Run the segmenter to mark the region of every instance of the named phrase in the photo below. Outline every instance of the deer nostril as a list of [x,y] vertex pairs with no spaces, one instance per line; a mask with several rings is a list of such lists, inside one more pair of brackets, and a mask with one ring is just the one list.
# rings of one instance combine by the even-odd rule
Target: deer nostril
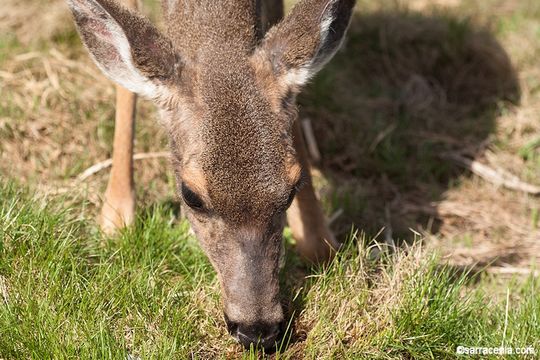
[[249,349],[251,345],[264,348],[266,352],[275,350],[276,343],[279,339],[282,326],[281,323],[271,324],[257,323],[248,325],[240,324],[238,325],[236,334],[239,342],[247,349]]
[[238,323],[231,321],[226,314],[224,314],[225,320],[227,327],[228,331],[233,337],[237,338],[238,324]]

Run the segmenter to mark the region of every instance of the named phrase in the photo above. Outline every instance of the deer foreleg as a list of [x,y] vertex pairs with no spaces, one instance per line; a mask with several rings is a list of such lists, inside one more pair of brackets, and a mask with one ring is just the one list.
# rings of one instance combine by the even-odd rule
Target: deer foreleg
[[[105,193],[100,222],[102,230],[109,233],[133,223],[135,215],[135,195],[133,175],[133,151],[134,133],[136,110],[136,95],[121,86],[117,85],[116,90],[116,108],[115,125],[113,147],[112,166],[108,184]],[[125,6],[135,9],[138,7],[138,0],[122,0]]]
[[101,213],[101,226],[104,231],[108,233],[114,232],[117,229],[129,225],[133,222],[135,214],[135,194],[133,176],[133,148],[136,101],[136,95],[117,85],[115,126],[114,135],[112,165],[109,181],[104,197],[104,201]]
[[329,228],[320,204],[315,194],[309,169],[310,168],[305,145],[300,127],[298,119],[294,124],[293,135],[295,148],[298,159],[305,170],[307,174],[306,182],[297,194],[292,204],[287,213],[287,219],[293,235],[297,243],[297,247],[301,255],[311,261],[318,262],[329,260],[339,247],[339,245]]

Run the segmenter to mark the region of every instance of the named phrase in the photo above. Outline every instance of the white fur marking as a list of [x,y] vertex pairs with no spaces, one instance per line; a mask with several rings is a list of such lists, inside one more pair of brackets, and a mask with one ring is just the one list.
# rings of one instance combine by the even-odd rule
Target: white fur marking
[[320,25],[321,39],[320,43],[323,44],[325,41],[329,30],[332,23],[334,19],[332,16],[328,16],[324,18]]
[[308,64],[296,69],[292,69],[286,73],[283,80],[287,86],[303,86],[331,59],[339,47],[333,52],[315,66],[315,60],[321,60],[316,57],[325,42],[331,25],[334,20],[334,17],[330,15],[324,17],[320,24],[320,43],[315,56],[313,58]]
[[113,80],[115,80],[123,86],[130,90],[148,98],[157,98],[161,93],[159,87],[140,73],[133,63],[129,42],[123,31],[117,23],[111,25],[107,24],[107,26],[113,35],[113,44],[120,54],[122,61],[127,71],[119,76],[115,74]]
[[313,74],[311,70],[311,63],[307,65],[296,69],[292,69],[286,73],[283,80],[287,86],[301,86],[307,83],[307,82]]

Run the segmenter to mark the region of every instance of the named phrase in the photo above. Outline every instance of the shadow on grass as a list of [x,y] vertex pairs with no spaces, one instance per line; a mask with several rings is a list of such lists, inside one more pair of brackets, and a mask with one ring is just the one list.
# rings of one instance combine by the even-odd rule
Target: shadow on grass
[[[299,98],[300,118],[311,118],[322,156],[321,163],[316,165],[322,173],[326,184],[323,200],[329,213],[343,208],[343,214],[333,225],[335,231],[343,240],[350,234],[351,226],[364,230],[369,238],[375,237],[388,223],[393,228],[393,238],[412,242],[414,236],[409,229],[423,228],[437,233],[437,204],[449,188],[457,185],[465,170],[444,159],[444,154],[456,152],[471,158],[480,156],[496,127],[496,118],[506,104],[519,102],[520,92],[517,77],[507,54],[491,33],[464,20],[447,16],[429,16],[408,12],[375,12],[354,17],[345,43],[342,49]],[[282,287],[288,315],[294,320],[303,310],[305,298],[295,294],[308,292],[310,284],[304,277],[312,272],[294,256],[288,256],[287,278]],[[292,329],[287,343],[288,347],[305,340],[307,329]],[[458,270],[470,273],[473,282],[476,272],[465,269]]]
[[496,118],[506,104],[518,102],[520,97],[518,80],[506,52],[487,29],[477,28],[468,21],[448,16],[429,16],[408,12],[376,12],[363,15],[355,14],[344,47],[299,98],[301,117],[311,118],[323,159],[318,165],[329,185],[323,197],[329,213],[341,208],[345,212],[333,225],[335,231],[343,237],[353,225],[374,237],[384,226],[391,225],[394,238],[412,240],[413,235],[408,228],[423,228],[437,233],[437,202],[444,198],[445,191],[458,184],[463,169],[444,159],[445,153],[456,152],[471,158],[480,156],[496,127]]

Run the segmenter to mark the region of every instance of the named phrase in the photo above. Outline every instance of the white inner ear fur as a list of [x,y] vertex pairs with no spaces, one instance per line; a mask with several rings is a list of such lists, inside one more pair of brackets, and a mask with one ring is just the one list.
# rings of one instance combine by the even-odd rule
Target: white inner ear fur
[[315,72],[312,71],[311,66],[312,60],[308,64],[299,68],[289,70],[284,76],[283,79],[284,84],[288,87],[295,86],[302,86],[308,82],[311,77]]
[[327,15],[321,22],[320,26],[321,40],[321,44],[323,44],[326,40],[327,35],[331,25],[334,19],[335,18],[330,15]]
[[343,40],[342,38],[339,45],[330,53],[323,58],[319,58],[319,51],[324,45],[330,29],[330,27],[335,18],[330,11],[322,20],[319,27],[320,31],[320,40],[319,47],[316,52],[314,57],[306,64],[299,68],[291,69],[284,75],[283,80],[286,86],[303,86],[332,58],[340,47]]
[[[117,82],[122,86],[147,98],[155,98],[159,96],[160,92],[159,87],[150,80],[141,74],[135,66],[132,59],[130,46],[127,38],[118,24],[115,23],[111,24],[106,24],[107,28],[113,34],[112,44],[119,52],[121,59],[121,64],[114,66],[115,74],[106,74],[113,80]],[[106,71],[103,67],[102,71]],[[100,66],[99,61],[98,62],[98,66]]]
[[[91,5],[99,9],[99,12],[106,15],[106,19],[96,18],[94,14],[89,15],[104,25],[112,37],[102,36],[98,32],[96,35],[100,40],[114,46],[121,58],[110,64],[104,63],[91,52],[91,56],[98,67],[109,78],[127,89],[144,97],[152,99],[163,98],[167,95],[167,89],[154,83],[149,79],[140,73],[134,64],[131,54],[130,44],[122,28],[108,13],[100,4],[94,1],[90,1]],[[84,12],[74,1],[69,1],[72,8]]]

